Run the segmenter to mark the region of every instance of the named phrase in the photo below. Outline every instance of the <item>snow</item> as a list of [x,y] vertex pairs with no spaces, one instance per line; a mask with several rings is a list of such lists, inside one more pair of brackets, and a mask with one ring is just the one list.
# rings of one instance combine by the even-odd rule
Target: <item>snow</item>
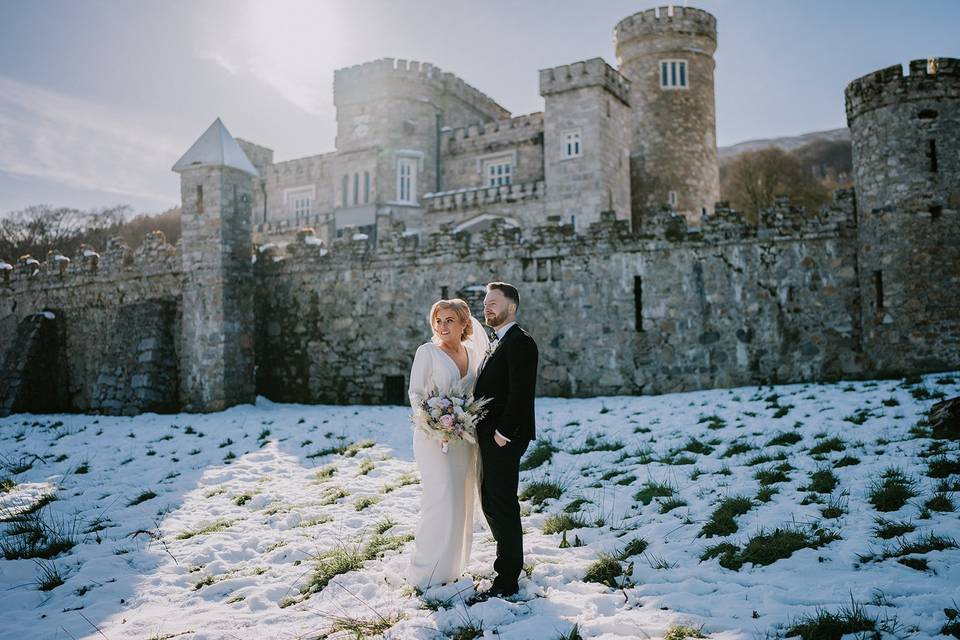
[[[66,582],[47,593],[36,589],[39,566],[31,559],[0,560],[0,638],[110,638],[287,638],[314,637],[329,632],[335,619],[401,616],[386,638],[440,639],[469,622],[483,627],[485,638],[554,640],[577,624],[584,639],[662,638],[674,624],[701,626],[708,637],[726,640],[779,636],[799,616],[849,607],[853,597],[871,617],[896,616],[903,638],[933,638],[947,620],[942,610],[960,603],[960,548],[925,553],[931,571],[916,570],[890,559],[868,563],[859,557],[897,546],[874,535],[875,517],[915,523],[907,541],[932,533],[960,541],[960,523],[955,512],[919,513],[938,481],[926,474],[932,440],[909,432],[935,400],[913,391],[922,388],[951,397],[960,393],[960,373],[926,375],[916,387],[892,380],[734,388],[652,396],[537,400],[538,437],[558,447],[550,462],[521,474],[521,485],[550,478],[565,488],[562,496],[524,514],[526,563],[533,566],[515,603],[497,599],[467,606],[475,584],[488,588],[496,549],[479,513],[468,577],[418,597],[401,580],[411,543],[333,579],[326,588],[305,598],[300,593],[324,551],[369,541],[378,523],[395,522],[384,535],[413,534],[418,516],[419,485],[404,482],[415,472],[407,407],[277,404],[265,399],[212,414],[145,414],[134,417],[20,414],[0,419],[0,478],[12,477],[18,484],[0,495],[0,515],[29,506],[47,492],[59,497],[43,509],[57,521],[76,522],[79,544],[53,560]],[[698,558],[705,548],[726,540],[740,545],[762,529],[811,522],[838,532],[842,538],[818,549],[804,549],[764,567],[747,564],[737,572]],[[736,495],[755,496],[759,486],[750,457],[783,452],[795,468],[770,499],[737,518],[738,531],[726,537],[697,537],[720,498]],[[896,512],[878,513],[866,498],[870,483],[891,466],[917,478],[918,495]],[[583,581],[586,569],[602,552],[615,553],[640,536],[650,542],[646,551],[623,562],[630,584],[620,589]],[[831,467],[840,481],[832,496],[845,500],[847,513],[835,519],[822,518],[819,504],[801,505],[812,470]],[[543,523],[578,497],[588,500],[581,515],[588,526],[567,533],[568,543],[579,537],[585,545],[560,548],[561,534],[543,534]],[[646,480],[668,483],[687,504],[661,514],[657,498],[646,505],[632,497]],[[668,464],[660,460],[693,439],[714,444],[712,453],[689,453],[695,464]],[[807,449],[833,435],[844,439],[847,449],[814,461]],[[769,445],[769,439],[785,431],[802,436],[796,445]],[[322,450],[371,439],[351,455]],[[733,441],[753,444],[753,451],[723,456]],[[11,476],[9,465],[32,461],[32,468]],[[859,465],[833,467],[841,456],[856,456]],[[218,530],[182,537],[217,522],[228,524]],[[135,505],[133,500],[147,489],[158,495]],[[376,500],[359,512],[355,505],[362,496]],[[951,456],[956,458],[957,443],[941,441]],[[603,450],[602,442],[624,444],[620,450]],[[331,468],[332,477],[318,477],[318,470]],[[89,473],[74,472],[87,461]]]
[[352,240],[357,241],[365,241],[369,238],[367,234],[361,233],[354,233],[352,237]]
[[315,236],[311,235],[304,236],[304,243],[308,245],[322,245],[323,243],[321,239]]
[[2,260],[0,260],[0,271],[12,270],[13,266],[10,264]]

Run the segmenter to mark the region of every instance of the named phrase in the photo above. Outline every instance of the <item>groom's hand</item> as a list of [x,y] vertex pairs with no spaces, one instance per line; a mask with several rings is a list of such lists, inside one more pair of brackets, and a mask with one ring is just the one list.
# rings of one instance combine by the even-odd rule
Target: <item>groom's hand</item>
[[494,436],[494,440],[497,445],[501,447],[506,446],[509,441],[497,431],[495,431]]

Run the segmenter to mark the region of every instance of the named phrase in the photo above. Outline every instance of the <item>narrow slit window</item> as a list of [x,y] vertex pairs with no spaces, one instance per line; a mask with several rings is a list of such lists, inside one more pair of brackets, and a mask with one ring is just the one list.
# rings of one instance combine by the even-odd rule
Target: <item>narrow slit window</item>
[[354,172],[353,177],[353,204],[355,205],[359,204],[359,174]]
[[874,279],[876,302],[876,308],[878,311],[884,309],[884,299],[883,284],[882,271],[876,270],[878,271],[874,271]]
[[198,213],[202,213],[204,211],[203,192],[203,185],[197,185],[196,198],[196,208]]
[[935,173],[938,172],[938,160],[937,156],[936,141],[933,139],[929,139],[929,147],[928,154],[930,166],[930,171]]
[[449,290],[448,286],[441,286],[441,299],[448,299],[449,294]]
[[349,179],[347,175],[344,175],[342,179],[342,196],[341,198],[342,206],[345,207],[348,205],[348,181]]
[[642,332],[644,331],[642,319],[642,276],[635,276],[634,279],[635,314],[635,328],[637,332]]

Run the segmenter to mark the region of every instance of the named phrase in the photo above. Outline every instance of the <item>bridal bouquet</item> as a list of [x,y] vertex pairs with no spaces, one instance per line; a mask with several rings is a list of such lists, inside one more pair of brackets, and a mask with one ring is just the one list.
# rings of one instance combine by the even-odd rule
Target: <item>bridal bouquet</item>
[[455,440],[462,440],[476,445],[476,426],[485,413],[485,406],[491,400],[487,398],[476,400],[470,395],[444,395],[435,389],[421,399],[411,418],[415,428],[421,431],[430,438],[439,442],[443,453],[447,453],[449,442]]

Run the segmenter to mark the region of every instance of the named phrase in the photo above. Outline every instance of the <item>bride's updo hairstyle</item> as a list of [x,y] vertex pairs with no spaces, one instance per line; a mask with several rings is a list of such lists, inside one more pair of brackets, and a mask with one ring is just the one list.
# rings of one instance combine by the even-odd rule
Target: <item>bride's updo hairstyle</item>
[[435,320],[439,311],[444,310],[448,310],[453,311],[457,318],[465,324],[460,338],[461,342],[473,335],[473,325],[468,304],[462,299],[456,298],[454,299],[442,299],[433,304],[428,316],[428,323],[435,338],[436,336]]

